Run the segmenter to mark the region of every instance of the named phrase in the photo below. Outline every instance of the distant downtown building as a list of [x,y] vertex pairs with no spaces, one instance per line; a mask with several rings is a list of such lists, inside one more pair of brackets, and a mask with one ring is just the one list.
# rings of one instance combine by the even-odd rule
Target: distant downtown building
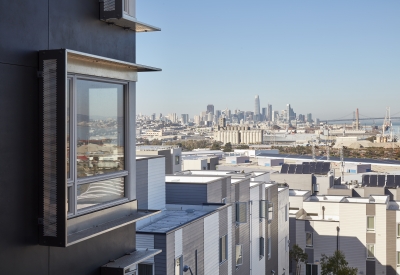
[[259,129],[251,129],[247,126],[228,126],[224,128],[218,128],[220,129],[214,132],[214,140],[224,143],[224,144],[229,142],[233,144],[263,144],[263,130]]
[[269,104],[267,106],[267,119],[268,121],[272,121],[274,120],[273,115],[272,106],[273,105]]
[[207,113],[212,113],[210,114],[214,115],[214,105],[210,104],[208,105],[207,106]]
[[260,102],[259,95],[256,95],[255,98],[255,108],[254,115],[253,119],[255,120],[259,120],[260,112]]

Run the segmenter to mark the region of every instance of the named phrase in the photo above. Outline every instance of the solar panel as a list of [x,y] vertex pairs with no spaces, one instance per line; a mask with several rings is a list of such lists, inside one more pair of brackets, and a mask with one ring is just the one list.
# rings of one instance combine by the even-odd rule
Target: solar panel
[[313,162],[311,163],[310,164],[310,173],[314,173],[315,171],[315,163]]
[[303,174],[310,174],[310,165],[308,164],[303,164]]
[[296,165],[295,175],[296,174],[303,174],[303,165],[301,164],[300,164]]
[[288,171],[288,174],[294,174],[296,169],[296,165],[294,164],[290,164]]
[[385,185],[385,180],[386,176],[384,175],[378,175],[378,181],[377,183],[378,187],[384,187]]
[[281,173],[283,174],[287,174],[289,167],[289,165],[287,164],[283,164],[281,168]]
[[396,186],[400,186],[400,175],[395,175],[395,182]]
[[377,175],[370,175],[370,179],[369,186],[374,187],[378,186],[377,185]]
[[315,172],[313,173],[317,174],[321,174],[322,172],[322,164],[321,162],[317,162],[315,168]]
[[363,175],[362,180],[362,186],[364,186],[369,185],[370,177],[370,175]]
[[394,188],[396,187],[395,180],[395,176],[393,175],[387,175],[386,183],[386,187],[390,187]]

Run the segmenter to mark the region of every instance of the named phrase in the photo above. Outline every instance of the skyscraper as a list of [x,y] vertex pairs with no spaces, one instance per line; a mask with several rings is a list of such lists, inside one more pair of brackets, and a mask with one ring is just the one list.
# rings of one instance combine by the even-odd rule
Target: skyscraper
[[273,115],[272,106],[273,105],[269,104],[267,106],[267,115],[268,119],[266,120],[271,121],[275,120],[274,119],[272,113]]
[[210,114],[214,115],[214,105],[210,104],[208,105],[207,106],[207,113],[212,113]]
[[267,120],[268,113],[267,112],[267,108],[262,108],[262,115],[261,120]]
[[254,115],[259,116],[260,114],[260,100],[258,95],[256,95],[255,98],[255,108]]

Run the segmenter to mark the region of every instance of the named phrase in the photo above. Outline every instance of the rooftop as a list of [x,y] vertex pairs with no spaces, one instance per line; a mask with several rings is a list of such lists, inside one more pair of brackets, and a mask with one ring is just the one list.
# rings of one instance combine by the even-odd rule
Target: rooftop
[[215,177],[210,176],[206,176],[204,177],[196,175],[192,176],[193,175],[166,175],[165,177],[165,181],[168,183],[174,182],[191,183],[202,183],[206,184],[222,178],[223,177],[213,176]]
[[303,196],[310,192],[310,191],[301,190],[291,189],[289,191],[289,196]]
[[157,151],[164,150],[177,149],[180,147],[178,146],[173,146],[151,145],[144,145],[140,146],[136,146],[136,151]]
[[154,221],[146,224],[143,226],[137,229],[137,233],[144,232],[161,233],[165,233],[171,231],[172,229],[180,227],[199,218],[212,212],[222,206],[218,205],[209,205],[205,206],[193,205],[167,205],[167,209],[153,219]]

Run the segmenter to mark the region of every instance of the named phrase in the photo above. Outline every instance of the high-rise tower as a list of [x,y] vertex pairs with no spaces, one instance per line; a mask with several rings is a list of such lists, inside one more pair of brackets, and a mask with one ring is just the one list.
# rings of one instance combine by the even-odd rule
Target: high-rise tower
[[214,105],[210,104],[208,105],[207,106],[207,113],[212,113],[210,114],[214,115]]
[[257,94],[255,97],[255,110],[254,114],[257,116],[258,115],[260,115],[260,102],[259,97]]

